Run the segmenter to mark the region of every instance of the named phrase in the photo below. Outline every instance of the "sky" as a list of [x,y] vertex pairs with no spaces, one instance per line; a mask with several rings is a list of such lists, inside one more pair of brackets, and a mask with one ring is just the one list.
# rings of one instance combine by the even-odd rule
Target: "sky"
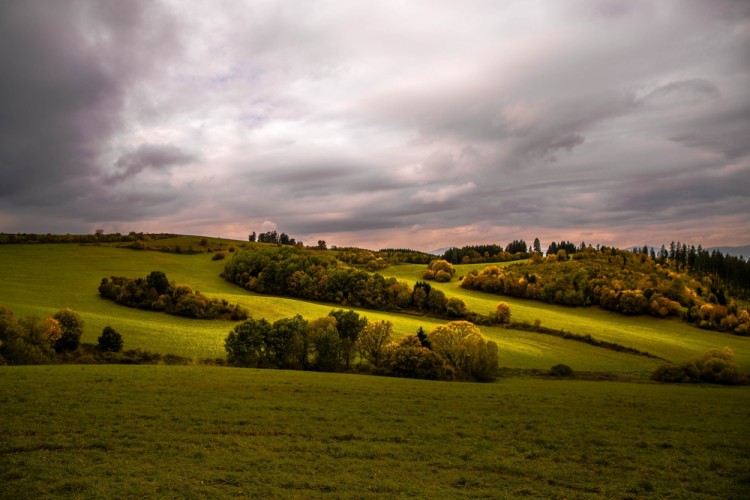
[[150,231],[246,239],[249,232],[279,231],[310,244],[430,250],[443,247],[540,239],[544,248],[554,239],[629,247],[681,241],[705,246],[750,245],[750,2],[722,0],[398,1],[354,1],[0,0],[0,232],[76,233]]

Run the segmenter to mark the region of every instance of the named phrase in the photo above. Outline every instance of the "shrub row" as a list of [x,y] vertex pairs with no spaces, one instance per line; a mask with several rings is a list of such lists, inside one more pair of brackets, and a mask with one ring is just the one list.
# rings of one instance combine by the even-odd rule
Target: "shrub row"
[[236,321],[248,318],[248,311],[243,307],[237,304],[230,304],[227,300],[210,299],[187,285],[170,282],[162,271],[153,271],[145,278],[134,278],[119,277],[103,278],[98,289],[101,296],[124,306],[148,310],[161,311],[175,315],[198,319],[220,319]]
[[677,365],[664,365],[657,368],[652,375],[653,380],[670,383],[692,383],[703,382],[727,385],[747,385],[750,381],[747,374],[742,373],[732,360],[734,353],[726,346],[722,349],[712,349],[702,356]]
[[563,330],[542,327],[540,321],[537,319],[533,325],[527,322],[512,322],[508,324],[508,328],[526,331],[531,331],[543,334],[585,343],[596,347],[600,347],[618,352],[623,352],[655,359],[664,359],[657,356],[634,348],[611,342],[597,339],[588,334],[585,335],[577,334]]
[[309,322],[300,316],[282,319],[272,323],[264,319],[250,319],[236,326],[224,340],[228,363],[234,366],[329,371],[366,371],[393,376],[439,380],[466,380],[489,381],[496,377],[498,369],[498,349],[495,343],[484,339],[475,325],[465,321],[457,321],[438,326],[428,335],[421,331],[419,336],[407,336],[398,342],[391,341],[394,326],[388,321],[370,323],[353,311],[338,310]]

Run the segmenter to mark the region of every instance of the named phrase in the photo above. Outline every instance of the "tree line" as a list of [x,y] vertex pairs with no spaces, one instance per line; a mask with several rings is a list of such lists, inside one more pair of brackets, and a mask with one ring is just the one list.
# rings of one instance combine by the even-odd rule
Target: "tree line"
[[0,364],[44,364],[53,362],[57,356],[78,349],[83,331],[83,321],[78,313],[69,309],[63,309],[53,315],[43,319],[34,317],[18,318],[13,315],[12,311],[0,304]]
[[172,238],[178,235],[163,233],[154,233],[132,232],[126,235],[119,233],[106,234],[102,231],[98,231],[93,234],[52,234],[48,233],[44,234],[36,233],[0,233],[0,244],[69,243],[83,243],[88,244],[144,241]]
[[[717,295],[721,298],[726,293],[748,299],[750,295],[750,261],[746,261],[742,256],[725,255],[719,250],[715,249],[710,251],[698,246],[672,241],[668,248],[664,245],[657,251],[652,247],[645,245],[636,252],[663,263],[667,263],[673,269],[701,278],[706,277],[710,278]],[[722,298],[721,302],[725,302]]]
[[643,254],[603,247],[598,250],[587,247],[584,251],[573,254],[571,260],[560,259],[563,249],[544,258],[536,256],[528,264],[503,267],[489,266],[480,271],[475,270],[463,277],[461,284],[463,288],[503,295],[532,299],[569,306],[584,306],[597,305],[605,309],[628,315],[650,314],[657,317],[677,316],[702,328],[726,331],[742,335],[750,335],[750,313],[713,286],[710,278],[697,279],[686,274],[675,272],[673,268]]
[[498,351],[496,343],[484,339],[475,325],[465,321],[457,321],[437,326],[428,335],[421,327],[416,335],[409,335],[396,342],[392,340],[394,330],[391,321],[370,322],[353,311],[333,310],[327,316],[308,321],[298,315],[271,323],[265,319],[250,319],[234,327],[225,340],[228,363],[232,366],[325,371],[362,371],[393,376],[439,380],[464,380],[491,381],[498,375]]
[[440,258],[452,264],[487,263],[492,262],[504,262],[516,260],[525,259],[529,257],[529,248],[524,240],[515,240],[504,247],[498,244],[469,245],[460,248],[454,247],[447,249]]
[[98,289],[100,295],[105,298],[127,307],[163,312],[174,315],[197,319],[217,319],[237,321],[245,319],[250,315],[247,310],[238,304],[231,304],[223,299],[210,299],[204,295],[185,284],[176,284],[168,279],[165,273],[158,271],[153,271],[145,278],[133,278],[119,277],[103,278]]
[[[0,304],[0,365],[24,365],[74,363],[159,364],[189,364],[197,361],[169,354],[164,355],[140,349],[124,349],[124,339],[112,326],[105,326],[95,345],[80,343],[84,328],[84,322],[78,313],[70,309],[63,309],[51,316],[42,319],[31,316],[20,318],[13,315],[12,311]],[[204,364],[225,365],[224,359],[215,360],[197,360]]]
[[348,266],[337,259],[332,254],[311,251],[296,247],[260,248],[236,253],[226,265],[222,276],[229,281],[254,292],[294,297],[323,302],[335,303],[342,306],[366,308],[387,311],[408,311],[453,319],[466,319],[479,324],[491,324],[494,316],[483,316],[469,311],[462,299],[452,297],[447,299],[444,293],[425,282],[418,282],[414,287],[393,277],[386,278],[379,274]]
[[372,272],[394,265],[401,263],[427,264],[436,257],[433,255],[413,250],[405,249],[383,249],[375,251],[352,247],[336,247],[335,252],[336,258],[340,261],[352,266],[363,267]]
[[273,230],[257,234],[253,232],[249,235],[248,239],[250,242],[269,243],[293,246],[298,244],[303,245],[303,241],[298,241],[283,232],[279,234],[276,230]]

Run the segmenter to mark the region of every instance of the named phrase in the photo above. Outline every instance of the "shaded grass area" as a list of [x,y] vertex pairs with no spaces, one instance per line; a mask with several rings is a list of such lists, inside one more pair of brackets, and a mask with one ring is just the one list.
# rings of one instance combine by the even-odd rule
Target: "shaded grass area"
[[491,384],[463,384],[345,375],[206,367],[58,366],[50,367],[0,367],[0,480],[4,498],[70,497],[323,497],[487,497],[602,498],[606,497],[741,498],[750,486],[750,436],[745,424],[750,416],[750,389],[527,379],[507,379]]

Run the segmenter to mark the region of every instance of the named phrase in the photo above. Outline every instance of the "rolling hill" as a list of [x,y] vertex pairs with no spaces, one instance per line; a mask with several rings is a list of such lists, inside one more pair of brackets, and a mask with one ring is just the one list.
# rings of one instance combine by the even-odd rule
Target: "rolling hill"
[[[180,254],[154,251],[137,251],[112,245],[45,244],[41,245],[0,245],[0,302],[19,316],[31,315],[45,317],[66,306],[78,311],[87,323],[82,341],[93,343],[106,325],[112,326],[123,334],[127,348],[139,348],[197,358],[224,357],[223,341],[234,322],[193,320],[122,307],[99,297],[97,287],[102,278],[112,276],[144,276],[154,270],[164,271],[171,280],[186,284],[210,297],[222,298],[247,307],[253,316],[274,320],[299,314],[309,319],[326,315],[338,305],[251,293],[219,277],[227,260],[212,260],[213,253]],[[696,329],[679,321],[640,317],[625,317],[595,308],[572,308],[503,297],[511,306],[514,320],[533,322],[538,319],[544,326],[564,330],[639,349],[671,361],[681,361],[711,349],[728,346],[735,351],[737,362],[746,369],[750,368],[750,338]],[[546,369],[557,363],[565,363],[578,370],[630,372],[648,372],[660,362],[652,359],[610,351],[567,340],[496,326],[482,328],[482,334],[499,344],[502,367]],[[411,314],[400,314],[354,308],[370,320],[388,319],[394,322],[397,337],[414,333],[421,327],[428,331],[445,320]],[[500,297],[462,289],[455,279],[448,283],[433,284],[449,297],[459,297],[474,311],[485,314],[493,311]],[[424,265],[402,264],[385,268],[381,273],[413,284],[421,278]],[[158,241],[164,247],[200,248],[200,237],[181,237]],[[457,265],[459,275],[484,265]],[[227,247],[245,245],[250,248],[251,243],[223,241]]]

